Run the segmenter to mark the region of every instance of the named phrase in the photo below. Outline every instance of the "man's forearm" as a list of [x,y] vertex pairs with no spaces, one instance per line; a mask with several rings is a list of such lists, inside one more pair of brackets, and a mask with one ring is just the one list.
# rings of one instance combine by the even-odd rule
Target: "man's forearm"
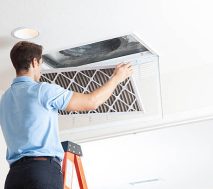
[[102,86],[94,91],[88,94],[84,94],[76,92],[73,92],[72,98],[70,100],[66,108],[66,111],[70,112],[71,111],[85,111],[97,109],[100,105],[104,103],[110,97],[117,86],[118,84],[126,79],[131,76],[133,71],[131,66],[130,63],[126,63],[128,64],[119,64],[116,66],[112,76],[111,79]]
[[91,93],[90,93],[94,103],[95,103],[96,108],[97,107],[104,103],[112,94],[115,89],[120,82],[118,78],[115,76],[114,76],[102,86]]

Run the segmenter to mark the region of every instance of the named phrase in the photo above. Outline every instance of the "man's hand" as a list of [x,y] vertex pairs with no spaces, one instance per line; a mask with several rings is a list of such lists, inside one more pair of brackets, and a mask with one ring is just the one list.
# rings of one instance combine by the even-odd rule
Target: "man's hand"
[[118,83],[122,82],[126,79],[132,75],[133,71],[132,65],[129,63],[121,63],[116,66],[112,76],[114,79],[115,77]]

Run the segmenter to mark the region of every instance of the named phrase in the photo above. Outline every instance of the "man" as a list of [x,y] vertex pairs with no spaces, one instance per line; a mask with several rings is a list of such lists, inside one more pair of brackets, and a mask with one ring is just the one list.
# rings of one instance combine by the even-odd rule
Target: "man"
[[59,139],[58,130],[58,110],[75,111],[95,109],[109,98],[118,84],[128,78],[132,73],[132,68],[130,64],[121,64],[117,65],[111,78],[102,86],[89,94],[83,94],[68,90],[54,84],[44,83],[39,83],[42,60],[42,46],[24,41],[16,43],[10,53],[10,57],[16,72],[16,77],[13,81],[10,88],[3,94],[0,103],[0,123],[7,147],[7,154],[6,158],[10,166],[10,170],[5,181],[5,189],[62,189],[63,185],[60,161],[62,161],[64,152]]

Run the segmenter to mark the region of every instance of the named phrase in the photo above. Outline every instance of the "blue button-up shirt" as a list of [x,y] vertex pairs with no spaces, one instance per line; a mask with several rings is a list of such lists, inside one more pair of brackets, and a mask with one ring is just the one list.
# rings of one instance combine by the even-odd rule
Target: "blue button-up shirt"
[[63,160],[64,152],[60,142],[58,128],[58,110],[64,110],[71,98],[73,92],[65,89],[57,85],[44,82],[40,83],[33,81],[30,77],[22,76],[14,79],[14,80],[11,86],[2,96],[0,103],[0,124],[7,146],[7,153],[6,158],[9,164],[14,162],[24,156],[55,156]]

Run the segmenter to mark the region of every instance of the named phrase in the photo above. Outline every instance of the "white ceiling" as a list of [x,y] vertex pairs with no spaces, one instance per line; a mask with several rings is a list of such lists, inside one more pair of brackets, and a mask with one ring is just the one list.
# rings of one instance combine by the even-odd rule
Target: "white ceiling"
[[[0,11],[0,21],[1,25],[0,32],[0,93],[4,91],[10,84],[15,75],[9,56],[10,50],[17,40],[12,38],[10,34],[12,30],[18,27],[26,26],[35,28],[40,32],[40,36],[32,41],[41,44],[44,48],[44,52],[49,52],[100,40],[133,32],[139,37],[152,49],[160,56],[160,66],[164,116],[164,120],[177,121],[181,119],[185,120],[198,117],[201,119],[207,116],[212,116],[213,106],[213,102],[212,98],[213,94],[212,84],[213,78],[213,66],[212,62],[213,58],[212,48],[213,38],[213,17],[212,8],[213,4],[211,0],[205,0],[201,1],[197,0],[157,0],[159,1],[151,0],[109,0],[105,1],[97,0],[81,0],[77,1],[69,0],[52,1],[48,0],[23,0],[15,1],[9,0],[5,1],[1,0]],[[152,149],[157,153],[152,153],[148,151],[146,158],[141,160],[147,163],[151,163],[150,158],[156,157],[155,165],[159,165],[162,175],[172,175],[176,176],[176,171],[181,175],[185,170],[185,166],[188,166],[185,175],[176,180],[172,180],[169,184],[160,181],[159,184],[147,186],[147,189],[172,188],[175,184],[177,189],[189,189],[197,187],[196,189],[210,189],[212,185],[207,161],[210,161],[206,156],[212,157],[212,150],[204,145],[210,145],[213,141],[209,135],[210,126],[206,126],[204,131],[203,129],[193,130],[195,135],[188,138],[184,135],[192,135],[190,127],[183,128],[180,135],[175,135],[178,130],[168,131],[160,137],[156,144],[165,138],[162,149],[165,150],[165,156],[160,152],[157,151],[158,147],[156,146]],[[134,139],[128,136],[126,140],[133,141],[126,144],[127,146],[141,144],[152,147],[156,133],[152,132],[148,134],[141,134]],[[161,177],[161,174],[145,175],[151,168],[141,163],[140,168],[144,170],[144,176],[140,178],[141,173],[128,167],[128,171],[132,171],[132,176],[118,172],[120,178],[131,177],[132,181],[154,177]],[[100,188],[107,188],[107,184],[103,184],[104,180],[90,177],[90,185],[94,182],[93,189]],[[107,166],[117,167],[116,161],[123,159],[122,164],[125,166],[129,160],[134,162],[134,156],[121,157]],[[91,158],[96,167],[94,171],[98,171],[96,163],[97,159],[88,150],[84,158]],[[106,143],[113,146],[116,142],[123,144],[124,139],[116,139],[113,141],[108,140]],[[87,166],[87,173],[96,175],[100,172],[93,172],[93,166]],[[171,142],[177,150],[170,153],[171,147],[167,148],[166,145]],[[111,173],[107,168],[106,173],[102,172],[99,174],[105,177]],[[101,158],[100,164],[109,161],[106,156]],[[91,145],[95,152],[100,141]],[[190,149],[195,150],[196,145],[200,145],[197,151],[190,153]],[[117,183],[111,177],[106,182]],[[203,141],[207,138],[208,142],[197,143],[198,139]],[[178,139],[182,140],[183,136],[185,138],[179,146]],[[142,152],[138,154],[136,151],[136,156],[143,157]],[[117,189],[124,189],[123,185],[115,187]],[[204,173],[201,181],[200,177],[199,172]],[[140,124],[140,120],[136,120],[134,124]],[[199,138],[199,132],[202,132],[202,138]],[[188,158],[184,162],[184,154]],[[87,148],[91,150],[90,144],[88,144]],[[164,165],[171,166],[164,169]],[[202,162],[206,162],[203,168]],[[155,170],[153,164],[151,170]],[[191,158],[193,163],[189,164]],[[136,159],[139,165],[140,160]],[[202,186],[202,181],[206,184]],[[187,149],[183,146],[188,145]],[[176,162],[173,158],[177,157]],[[128,184],[125,187],[130,188]],[[204,147],[205,151],[201,152]],[[120,153],[125,156],[124,152]],[[180,162],[178,158],[182,158]],[[196,168],[189,166],[197,166]]]
[[[130,1],[112,0],[104,1],[98,0],[84,1],[86,0],[74,1],[63,0],[59,1],[26,0],[14,1],[10,0],[6,1],[2,0],[0,8],[0,21],[1,25],[0,36],[0,73],[1,77],[0,86],[0,91],[4,91],[10,83],[15,74],[9,58],[9,52],[13,44],[18,41],[13,39],[10,34],[12,30],[18,27],[26,26],[35,28],[40,32],[40,36],[32,41],[44,45],[44,52],[48,52],[100,40],[133,32],[137,35],[160,56],[160,65],[162,90],[164,110],[167,113],[172,113],[213,105],[213,103],[208,100],[212,93],[203,83],[209,83],[213,76],[211,71],[212,67],[213,53],[211,53],[213,40],[213,28],[210,23],[212,23],[213,19],[211,8],[212,4],[210,0],[199,1],[169,0],[136,0]],[[201,91],[206,91],[205,97],[201,99]],[[186,85],[198,83],[198,86],[193,85],[190,88]],[[194,98],[187,98],[192,94],[198,95]],[[174,101],[178,101],[177,106],[172,103]],[[196,101],[199,97],[199,102]]]

